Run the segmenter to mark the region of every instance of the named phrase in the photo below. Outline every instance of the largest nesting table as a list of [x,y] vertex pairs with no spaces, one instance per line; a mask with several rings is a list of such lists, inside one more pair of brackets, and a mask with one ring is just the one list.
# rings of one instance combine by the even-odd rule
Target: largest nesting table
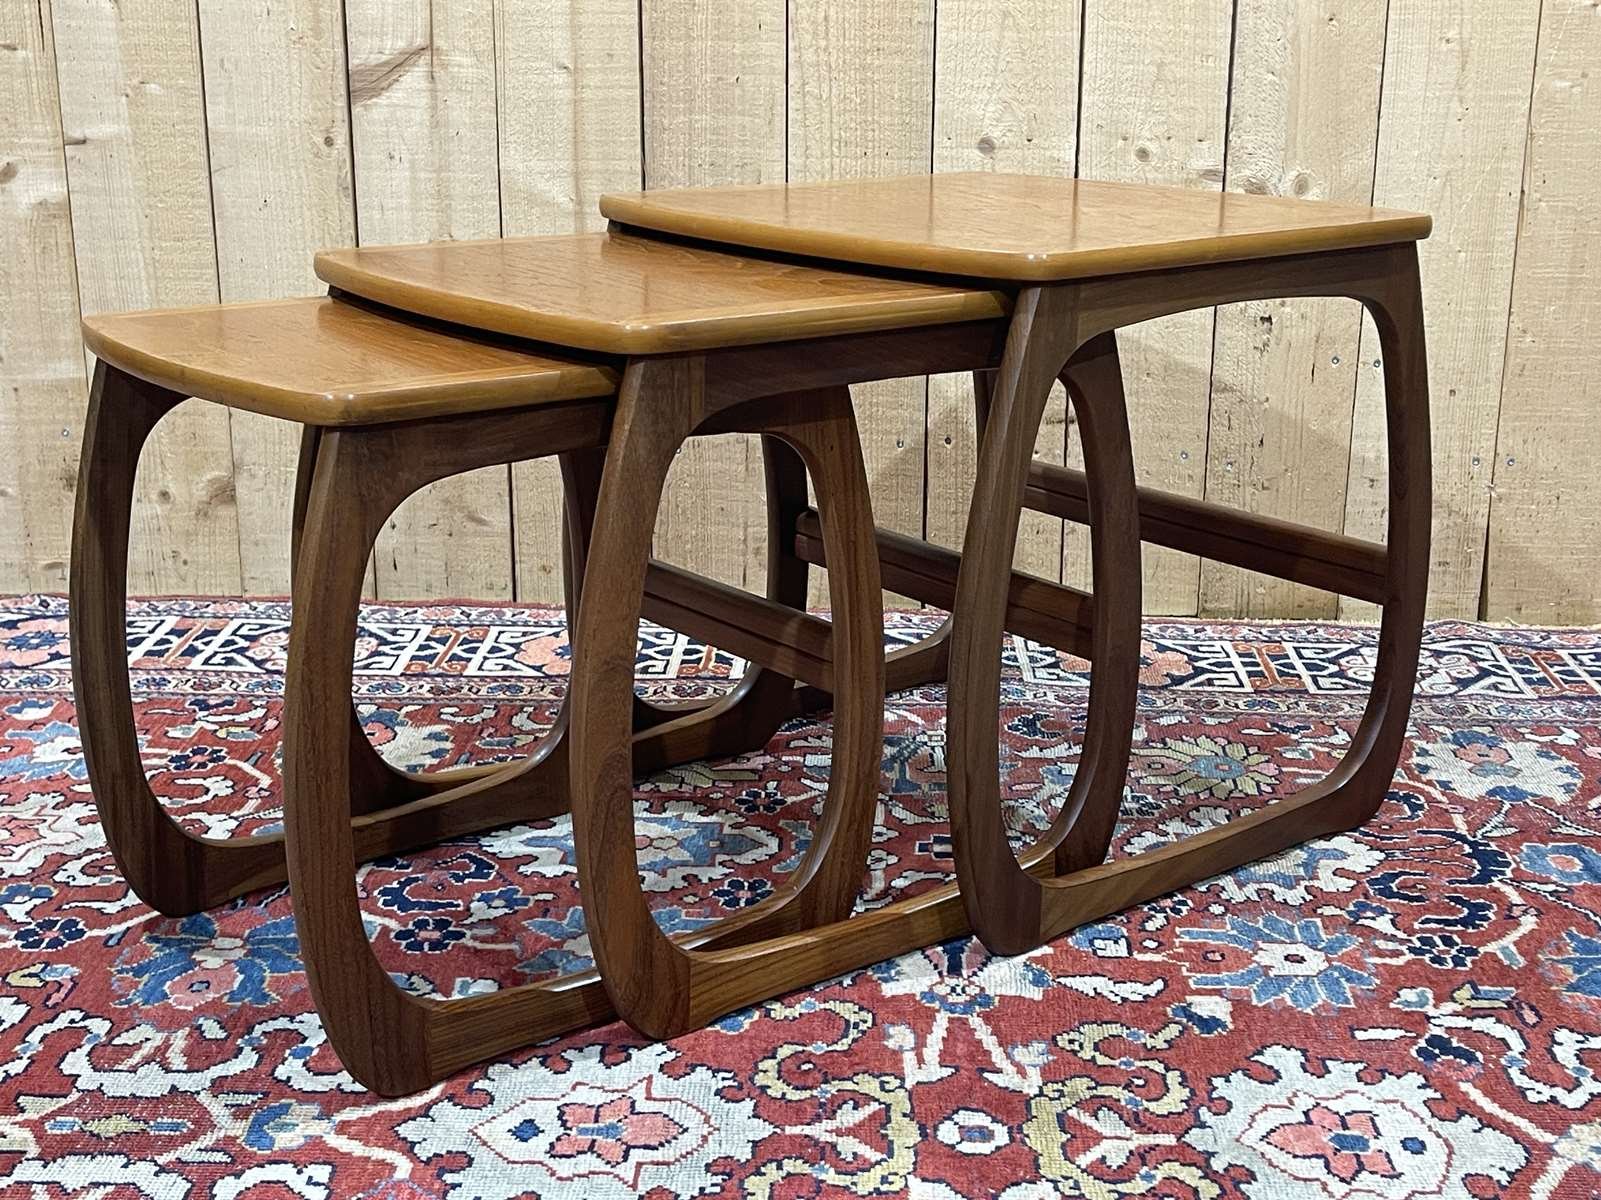
[[[1429,570],[1431,475],[1425,344],[1415,242],[1431,232],[1427,215],[1278,197],[988,173],[969,173],[806,185],[670,190],[602,197],[600,210],[619,227],[737,247],[985,284],[1015,299],[1004,354],[993,379],[978,379],[979,461],[950,628],[948,766],[954,859],[971,923],[991,950],[1018,953],[1085,920],[1313,837],[1354,826],[1372,815],[1385,795],[1402,749],[1415,681]],[[1230,824],[1127,862],[1103,863],[1121,796],[1135,684],[1128,659],[1138,642],[1139,578],[1133,569],[1141,539],[1378,603],[1383,612],[1371,698],[1344,759],[1327,777]],[[1387,418],[1389,496],[1387,542],[1379,545],[1135,487],[1115,330],[1170,313],[1251,299],[1345,296],[1359,301],[1374,318],[1381,344]],[[1117,665],[1096,658],[1083,756],[1067,800],[1045,838],[1061,877],[1038,878],[1013,856],[1000,815],[995,724],[1006,576],[1023,505],[1092,526],[1097,646],[1110,645],[1125,657]],[[1061,373],[1079,421],[1088,477],[1030,460],[1051,384]]]

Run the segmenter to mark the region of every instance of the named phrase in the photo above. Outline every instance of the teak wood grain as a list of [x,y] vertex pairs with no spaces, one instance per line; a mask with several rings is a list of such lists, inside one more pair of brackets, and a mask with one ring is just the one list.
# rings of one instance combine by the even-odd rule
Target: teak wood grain
[[128,373],[178,393],[313,426],[355,425],[613,395],[618,373],[607,365],[553,357],[465,331],[443,331],[326,296],[307,298],[93,316],[83,319],[84,341],[97,357]]
[[395,308],[478,329],[609,354],[638,355],[788,341],[812,337],[943,324],[1003,316],[1009,303],[999,292],[957,285],[879,277],[822,265],[794,264],[614,232],[547,237],[323,251],[316,258],[317,275],[331,286]]
[[1127,274],[1167,268],[1405,242],[1427,237],[1432,223],[1424,214],[1263,195],[988,172],[924,174],[882,179],[714,188],[666,189],[601,197],[601,212],[622,225],[740,247],[973,279],[1037,282]]

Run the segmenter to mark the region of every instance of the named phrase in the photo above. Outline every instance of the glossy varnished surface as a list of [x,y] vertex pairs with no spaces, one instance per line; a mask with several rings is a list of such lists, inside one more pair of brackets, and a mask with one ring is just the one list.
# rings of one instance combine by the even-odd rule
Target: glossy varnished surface
[[732,255],[652,239],[596,234],[325,251],[315,258],[318,276],[338,289],[411,312],[533,340],[615,354],[657,354],[946,323],[1003,316],[1008,301],[997,293]]
[[355,304],[317,297],[96,316],[83,320],[85,342],[96,355],[124,371],[175,392],[313,425],[354,425],[608,395],[616,388],[616,374],[611,368],[562,359],[397,320]]
[[1431,222],[1426,215],[1292,198],[997,173],[954,173],[828,183],[667,190],[602,196],[600,208],[608,218],[630,226],[746,247],[903,269],[998,280],[1039,281],[1082,278],[1259,257],[1388,244],[1427,237]]

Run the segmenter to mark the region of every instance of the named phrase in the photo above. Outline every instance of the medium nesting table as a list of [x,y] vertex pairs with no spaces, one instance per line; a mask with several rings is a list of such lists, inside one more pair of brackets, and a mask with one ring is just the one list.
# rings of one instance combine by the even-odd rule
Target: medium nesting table
[[[820,494],[833,487],[851,518],[868,511],[865,480],[818,470],[823,456],[859,455],[848,384],[933,370],[973,370],[998,361],[1010,301],[995,290],[889,279],[605,233],[588,235],[324,252],[315,270],[335,290],[433,319],[610,356],[621,368],[621,385],[599,476],[569,683],[570,793],[586,929],[607,992],[620,1015],[649,1036],[670,1037],[744,1005],[963,932],[966,923],[954,886],[855,917],[850,915],[865,872],[881,773],[882,696],[887,672],[901,686],[943,671],[943,644],[921,647],[886,666],[880,641],[880,558],[872,520],[845,520],[807,507],[801,460],[812,469]],[[832,695],[835,733],[829,792],[807,855],[772,899],[738,919],[737,945],[707,950],[665,937],[649,910],[635,863],[629,717],[638,618],[666,613],[675,625],[775,671],[792,707]],[[736,617],[725,602],[738,594],[650,562],[651,538],[667,468],[685,437],[747,428],[751,406],[781,414],[780,433],[800,448],[798,461],[773,438],[765,439],[778,598]],[[335,732],[326,719],[319,749],[297,748],[297,675],[291,660],[289,735],[291,804],[337,812],[339,797],[294,772],[331,754]],[[805,545],[828,562],[833,623],[805,614]],[[955,555],[913,563],[953,587]],[[333,678],[341,664],[328,661],[316,673]],[[326,837],[337,836],[334,819],[323,817]],[[873,738],[849,733],[866,723]]]
[[[1415,243],[1431,231],[1426,215],[1305,200],[978,172],[811,185],[672,190],[602,197],[601,210],[616,226],[743,248],[984,283],[1015,297],[1003,360],[993,380],[979,379],[980,457],[950,624],[948,761],[953,848],[961,890],[973,927],[993,951],[1019,953],[1084,921],[1370,817],[1385,796],[1401,752],[1415,682],[1429,570],[1431,479],[1425,345]],[[1132,724],[1140,604],[1135,563],[1141,539],[1381,604],[1383,613],[1371,699],[1346,755],[1328,777],[1227,825],[1125,862],[1103,863],[1115,824]],[[1360,301],[1375,320],[1382,350],[1388,432],[1388,540],[1381,546],[1135,486],[1115,334],[1123,326],[1186,310],[1249,299],[1343,296]],[[1006,578],[1023,505],[1092,526],[1097,647],[1111,644],[1121,661],[1094,660],[1084,752],[1067,799],[1043,841],[1018,862],[1007,841],[998,800],[996,714]],[[1030,460],[1051,383],[1061,373],[1079,421],[1088,476]],[[1054,858],[1058,879],[1033,874],[1042,846]]]

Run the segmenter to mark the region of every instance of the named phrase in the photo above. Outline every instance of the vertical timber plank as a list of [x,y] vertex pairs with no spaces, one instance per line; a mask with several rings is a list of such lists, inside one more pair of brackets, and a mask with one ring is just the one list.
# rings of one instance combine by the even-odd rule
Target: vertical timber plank
[[[789,0],[787,137],[788,178],[795,182],[908,174],[931,170],[934,0],[843,0],[825,5]],[[926,376],[854,387],[874,508],[878,524],[917,536],[923,535],[927,401]],[[821,602],[822,593],[814,582],[813,603]]]
[[[642,13],[644,144],[645,187],[773,183],[785,180],[785,4],[779,0],[643,0]],[[656,555],[733,585],[761,589],[765,583],[766,525],[759,439],[746,434],[690,440],[680,451],[671,469],[656,529]]]
[[[935,19],[934,171],[990,170],[1070,177],[1074,174],[1078,107],[1079,5],[1045,0],[976,0],[940,7]],[[964,534],[977,454],[971,378],[965,374],[930,377],[928,409],[926,538],[939,544],[958,549]],[[1062,520],[1024,510],[1014,562],[1018,568],[1054,580],[1061,578]],[[1067,413],[1065,391],[1057,385],[1046,411],[1035,449],[1036,458],[1058,464],[1064,461]]]
[[[1539,0],[1514,0],[1492,5],[1465,5],[1432,0],[1391,0],[1375,194],[1376,204],[1431,212],[1434,234],[1419,246],[1428,330],[1433,432],[1434,508],[1429,615],[1470,620],[1478,615],[1490,508],[1497,414],[1500,409],[1530,93],[1540,9]],[[1387,514],[1387,477],[1382,375],[1376,331],[1364,321],[1345,525],[1348,534],[1382,542]],[[1375,606],[1343,597],[1339,613],[1343,619],[1374,619]]]
[[[1208,501],[1331,530],[1343,524],[1362,311],[1354,301],[1329,299],[1252,302],[1219,308],[1215,333],[1205,494]],[[1241,0],[1236,13],[1226,190],[1369,204],[1372,196],[1387,0],[1284,4],[1277,0]],[[1339,598],[1325,592],[1210,561],[1202,562],[1200,615],[1334,617]]]
[[1601,397],[1601,355],[1594,332],[1601,327],[1601,210],[1596,201],[1596,131],[1601,128],[1601,8],[1591,0],[1544,0],[1530,114],[1523,203],[1513,281],[1509,334],[1490,509],[1485,610],[1489,618],[1533,622],[1594,622],[1601,619],[1601,554],[1601,492],[1595,487],[1594,470],[1601,458],[1601,423],[1594,414]]
[[[1180,0],[1157,11],[1121,0],[1087,0],[1084,19],[1084,62],[1080,101],[1079,175],[1086,178],[1218,189],[1223,181],[1232,4],[1227,0]],[[1199,497],[1203,491],[1214,316],[1210,309],[1133,326],[1119,337],[1138,470],[1142,484]],[[1195,557],[1148,546],[1144,559],[1144,604],[1149,613],[1193,614],[1197,610],[1199,565]],[[1081,586],[1088,585],[1088,533],[1083,527],[1069,525],[1065,533],[1064,578]],[[1074,438],[1069,460],[1079,466],[1082,456]]]
[[[321,292],[311,265],[316,249],[352,244],[355,236],[342,7],[338,0],[199,0],[200,19],[221,300],[225,302]],[[287,589],[290,510],[299,431],[294,425],[247,413],[230,413],[238,496],[242,584],[246,593],[282,593]]]
[[[60,100],[81,303],[85,313],[216,303],[218,292],[196,9],[162,0],[55,0],[53,26],[59,55],[76,68],[60,74]],[[129,559],[129,585],[132,592],[234,594],[242,590],[239,538],[228,411],[213,404],[187,404],[161,422],[143,450],[136,491]]]
[[[507,237],[603,228],[596,201],[606,191],[638,189],[641,185],[641,147],[638,12],[635,0],[551,0],[538,4],[496,5],[496,48],[502,229]],[[553,461],[515,465],[512,476],[517,598],[532,602],[561,602],[560,479]]]
[[[493,0],[461,0],[445,6],[426,0],[345,0],[357,231],[362,244],[378,244],[495,237],[500,229]],[[442,481],[409,498],[387,521],[375,547],[376,589],[380,599],[434,597],[509,598],[513,595],[509,468],[496,466]]]
[[0,588],[16,591],[64,589],[67,576],[73,491],[86,402],[85,366],[78,329],[80,317],[49,5],[41,3],[8,3],[0,7],[0,111],[5,114],[0,153],[0,271],[0,444],[8,449],[0,458]]

